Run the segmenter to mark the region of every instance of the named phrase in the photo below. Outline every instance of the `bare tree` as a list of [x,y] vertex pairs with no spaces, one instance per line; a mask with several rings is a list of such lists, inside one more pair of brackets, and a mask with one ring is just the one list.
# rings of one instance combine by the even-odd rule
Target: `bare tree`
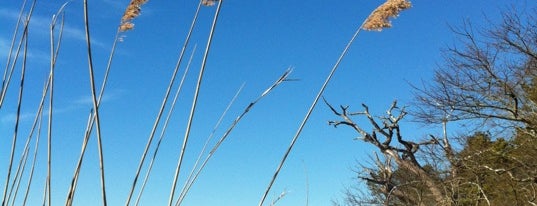
[[[336,115],[342,118],[342,120],[336,121],[329,121],[329,124],[336,127],[342,125],[349,126],[362,136],[362,140],[373,145],[378,148],[381,153],[385,155],[385,160],[383,163],[377,155],[376,160],[376,169],[366,168],[369,172],[368,176],[359,177],[368,183],[378,185],[381,191],[386,197],[385,205],[390,205],[390,197],[392,196],[405,203],[416,205],[424,205],[423,200],[432,198],[436,203],[445,203],[449,202],[437,177],[428,171],[426,167],[417,161],[416,153],[421,146],[433,144],[441,144],[435,139],[419,142],[414,142],[403,138],[400,129],[399,123],[407,113],[403,108],[399,109],[396,102],[394,102],[383,117],[375,118],[370,114],[367,106],[362,104],[364,110],[360,112],[349,112],[347,107],[341,105],[340,112],[325,101],[325,102]],[[408,173],[417,178],[412,184],[417,183],[425,185],[428,191],[425,195],[431,197],[422,197],[422,192],[411,196],[399,189],[399,187],[406,187],[407,185],[397,184],[392,178],[395,174],[392,165],[392,161],[396,163],[399,169]],[[368,132],[357,124],[352,118],[355,116],[365,116],[372,126],[372,131]],[[403,184],[409,184],[408,182]]]
[[[415,88],[416,103],[412,115],[420,122],[427,124],[442,124],[443,132],[439,137],[431,135],[423,141],[415,141],[420,138],[402,137],[399,123],[407,114],[404,108],[399,108],[395,101],[382,117],[372,117],[367,106],[362,104],[364,110],[359,112],[348,112],[348,106],[340,106],[339,110],[327,103],[332,112],[342,119],[328,122],[335,127],[343,125],[353,129],[361,135],[361,140],[377,148],[382,155],[375,155],[372,167],[361,166],[360,179],[365,181],[371,193],[380,194],[383,205],[537,205],[537,163],[535,159],[537,148],[537,8],[532,8],[524,11],[510,10],[502,14],[502,21],[496,26],[476,29],[469,21],[465,22],[462,27],[451,29],[460,37],[460,43],[443,51],[445,63],[436,70],[433,80]],[[475,128],[458,137],[447,135],[447,124],[457,121],[472,124],[477,123]],[[371,132],[356,124],[354,118],[358,116],[366,117],[372,127]],[[357,202],[353,193],[346,193],[347,199]]]
[[498,26],[476,31],[469,21],[461,27],[452,29],[460,38],[461,45],[453,46],[443,51],[445,62],[436,72],[432,82],[423,84],[420,88],[416,87],[416,99],[419,106],[413,114],[420,120],[427,123],[440,123],[446,120],[445,111],[451,111],[448,121],[465,120],[478,120],[491,126],[509,128],[535,125],[537,106],[535,100],[528,97],[526,88],[531,87],[537,75],[537,28],[536,9],[532,9],[528,13],[513,10],[503,13],[503,20]]

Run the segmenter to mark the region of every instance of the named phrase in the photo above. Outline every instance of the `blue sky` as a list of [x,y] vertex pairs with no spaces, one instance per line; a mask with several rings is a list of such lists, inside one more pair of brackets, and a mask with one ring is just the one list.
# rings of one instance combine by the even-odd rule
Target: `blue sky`
[[[269,86],[289,67],[294,67],[291,77],[300,81],[285,82],[257,104],[238,125],[207,166],[182,205],[227,205],[242,206],[257,205],[279,161],[323,81],[345,45],[361,22],[383,1],[379,0],[303,1],[242,1],[226,0],[223,4],[207,66],[189,143],[180,178],[181,186],[206,138],[237,89],[245,82],[245,87],[216,133],[218,138],[242,110]],[[109,205],[124,205],[134,173],[152,126],[198,1],[150,1],[142,6],[142,14],[134,20],[134,30],[123,33],[123,41],[118,45],[106,94],[100,109]],[[368,104],[372,112],[381,115],[395,98],[403,105],[409,105],[412,99],[410,83],[417,84],[430,79],[433,71],[442,60],[439,50],[457,42],[448,25],[459,26],[466,18],[479,27],[499,20],[501,10],[513,6],[519,8],[536,7],[533,1],[439,0],[435,1],[415,0],[411,9],[403,11],[393,22],[393,27],[379,32],[361,32],[323,96],[334,105],[345,104],[360,111],[360,103]],[[341,198],[344,187],[353,184],[355,174],[352,170],[357,162],[367,164],[374,148],[362,142],[352,140],[358,135],[347,128],[333,129],[326,121],[337,119],[323,103],[316,108],[268,197],[269,203],[285,190],[286,196],[276,205],[305,205],[307,197],[311,206],[330,205],[331,200]],[[81,0],[74,0],[65,9],[65,34],[56,70],[53,130],[53,205],[63,204],[80,149],[87,117],[91,104],[85,48]],[[215,7],[203,7],[187,53],[188,57],[194,44],[198,45],[184,88],[168,129],[149,183],[140,205],[163,205],[167,202],[202,54]],[[19,157],[49,69],[48,25],[51,18],[64,1],[38,1],[30,26],[28,71],[22,109],[20,134],[15,157]],[[100,84],[115,32],[128,1],[89,0],[96,83]],[[17,69],[4,106],[0,110],[0,184],[4,186],[14,125],[20,69]],[[89,144],[74,205],[94,205],[100,202],[97,150],[96,140],[94,135]],[[0,1],[0,65],[4,68],[13,29],[21,2],[17,0]],[[39,203],[46,173],[46,152],[43,138],[30,202]],[[406,120],[403,130],[408,138],[418,139],[439,132],[438,127],[418,125]]]

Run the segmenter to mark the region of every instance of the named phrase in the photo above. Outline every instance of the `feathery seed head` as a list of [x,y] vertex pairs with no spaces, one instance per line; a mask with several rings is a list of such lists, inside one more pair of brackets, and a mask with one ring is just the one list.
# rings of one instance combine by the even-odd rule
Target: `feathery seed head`
[[124,14],[121,19],[121,23],[119,28],[122,32],[130,30],[134,28],[134,24],[131,21],[135,18],[140,15],[141,11],[141,5],[147,2],[149,0],[131,0],[131,1],[127,7]]
[[387,1],[375,9],[366,20],[363,26],[363,29],[367,30],[380,31],[384,28],[391,28],[391,23],[389,17],[394,18],[398,16],[400,11],[407,9],[411,7],[411,2],[407,0],[387,0]]
[[122,31],[122,32],[130,30],[134,28],[134,24],[130,22],[125,22],[121,24],[120,27],[120,31]]
[[207,6],[213,6],[217,0],[201,0],[202,5]]

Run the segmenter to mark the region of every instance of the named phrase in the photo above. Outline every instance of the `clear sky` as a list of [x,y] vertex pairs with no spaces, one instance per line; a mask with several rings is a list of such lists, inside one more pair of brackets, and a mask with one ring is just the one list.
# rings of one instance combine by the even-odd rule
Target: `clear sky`
[[[216,133],[219,138],[233,120],[289,67],[294,68],[290,78],[300,80],[285,82],[258,103],[242,120],[215,154],[182,205],[221,205],[244,206],[257,205],[277,166],[314,97],[343,48],[361,22],[384,0],[241,1],[225,0],[222,6],[200,93],[198,106],[179,181],[181,187],[206,138],[238,88],[245,82],[245,87]],[[430,79],[433,71],[442,61],[440,50],[457,42],[449,26],[459,26],[466,18],[479,27],[500,20],[500,11],[513,6],[518,8],[535,7],[535,1],[489,0],[414,0],[412,8],[404,11],[392,22],[394,27],[380,32],[361,32],[324,94],[333,105],[347,105],[361,111],[360,103],[368,104],[372,112],[380,116],[396,98],[403,105],[409,105],[412,99],[410,84],[419,84]],[[109,205],[124,205],[138,163],[160,105],[198,1],[150,1],[142,6],[142,14],[134,20],[135,29],[122,34],[123,41],[118,45],[105,97],[100,109]],[[359,135],[346,128],[332,128],[326,121],[337,119],[322,102],[316,108],[269,194],[266,206],[282,192],[288,192],[276,205],[306,205],[307,198],[310,206],[324,206],[341,197],[344,189],[355,181],[354,167],[357,162],[367,164],[374,148],[363,142],[352,140]],[[52,196],[53,205],[63,204],[80,150],[88,113],[92,109],[84,36],[82,0],[74,0],[65,8],[65,32],[56,70],[53,123]],[[203,7],[187,53],[188,58],[194,44],[198,45],[186,82],[158,155],[152,175],[141,201],[141,205],[166,205],[181,145],[205,42],[216,7]],[[31,125],[49,68],[49,21],[64,1],[38,1],[29,29],[29,56],[18,142],[15,159],[19,158]],[[88,0],[96,80],[100,84],[115,32],[128,0]],[[13,133],[20,72],[20,65],[16,70],[4,104],[0,111],[0,186],[4,187]],[[98,205],[101,201],[96,137],[92,135],[82,170],[74,205]],[[0,66],[5,67],[8,50],[21,2],[17,0],[1,0],[0,5]],[[46,172],[46,153],[45,136],[41,138],[34,184],[30,193],[29,205],[36,205],[41,201]],[[417,139],[440,132],[436,126],[424,127],[406,120],[403,130],[406,137]]]

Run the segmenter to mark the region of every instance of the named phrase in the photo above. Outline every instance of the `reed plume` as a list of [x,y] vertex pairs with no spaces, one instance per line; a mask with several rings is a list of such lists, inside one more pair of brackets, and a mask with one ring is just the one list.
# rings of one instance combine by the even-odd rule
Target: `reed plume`
[[133,29],[134,27],[134,23],[133,25],[132,20],[141,14],[141,5],[145,4],[148,0],[131,0],[131,1],[127,7],[121,19],[121,23],[119,28],[121,32],[127,31]]
[[219,0],[201,0],[202,5],[207,6],[211,6],[215,5],[215,2]]
[[393,18],[397,17],[400,11],[407,9],[411,7],[411,2],[404,0],[387,0],[386,2],[375,9],[366,20],[363,26],[364,30],[380,31],[384,28],[390,28],[391,26],[390,17]]

